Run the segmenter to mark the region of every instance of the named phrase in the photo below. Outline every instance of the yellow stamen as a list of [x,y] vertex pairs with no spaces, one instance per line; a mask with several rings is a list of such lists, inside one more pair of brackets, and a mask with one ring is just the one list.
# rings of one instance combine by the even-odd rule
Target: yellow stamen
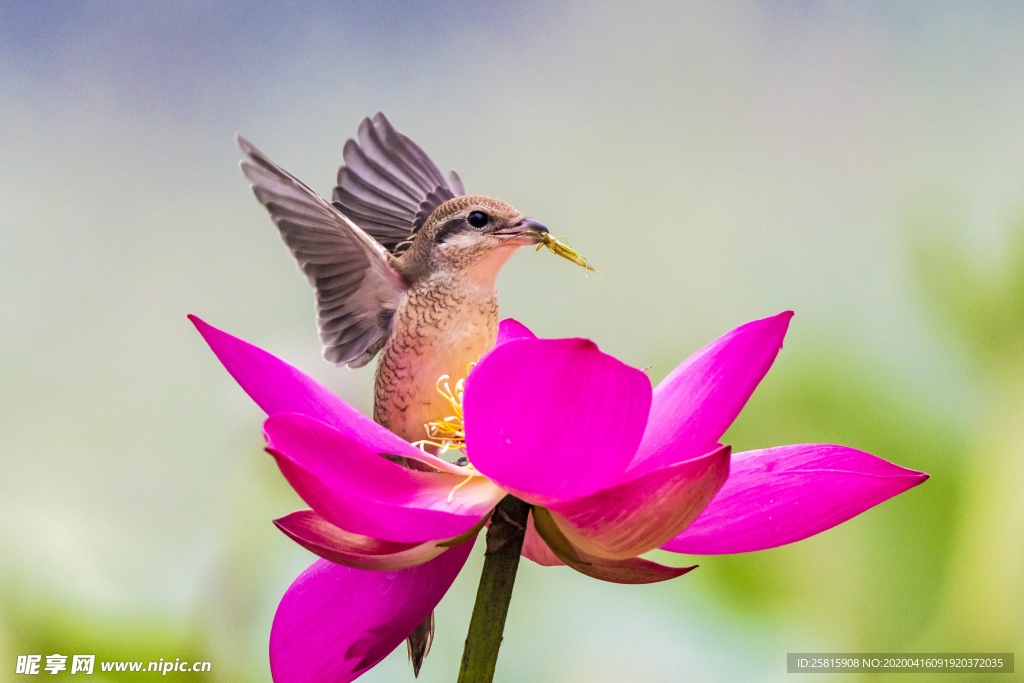
[[[427,446],[436,448],[438,457],[451,450],[465,450],[465,434],[463,422],[463,406],[465,379],[457,380],[453,392],[448,375],[441,375],[435,385],[437,390],[448,402],[454,413],[439,420],[426,423],[424,427],[427,438],[411,443],[415,447],[425,452]],[[467,463],[464,467],[466,478],[452,489],[447,498],[447,503],[451,503],[457,491],[468,484],[475,477],[482,476],[467,459]],[[467,365],[467,375],[477,363],[473,362]]]
[[454,487],[449,494],[447,498],[447,503],[451,504],[456,491],[470,482],[475,476],[482,476],[477,472],[472,464],[467,464],[466,467],[467,472],[466,479]]
[[464,394],[464,379],[460,379],[455,386],[455,391],[452,391],[448,375],[443,375],[436,381],[436,389],[450,404],[455,414],[445,417],[441,420],[429,422],[424,425],[427,438],[412,444],[422,449],[427,445],[438,448],[439,455],[451,450],[462,450],[465,446],[465,436],[462,417],[462,405]]
[[411,445],[419,449],[426,453],[425,446],[431,446],[437,448],[441,448],[443,444],[425,439],[420,441],[411,442]]

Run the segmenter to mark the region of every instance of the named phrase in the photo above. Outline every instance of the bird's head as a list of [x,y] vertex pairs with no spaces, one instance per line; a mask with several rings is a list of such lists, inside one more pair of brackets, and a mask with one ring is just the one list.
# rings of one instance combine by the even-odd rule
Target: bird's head
[[534,220],[524,217],[513,207],[499,200],[482,196],[460,196],[444,202],[431,212],[408,250],[402,257],[402,269],[412,280],[440,273],[451,273],[473,278],[485,285],[492,284],[498,271],[514,250],[521,246],[539,244],[548,232],[547,228]]

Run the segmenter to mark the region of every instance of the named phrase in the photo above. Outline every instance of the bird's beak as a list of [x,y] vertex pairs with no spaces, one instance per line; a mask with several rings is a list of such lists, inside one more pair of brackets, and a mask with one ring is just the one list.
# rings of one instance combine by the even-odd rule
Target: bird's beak
[[524,218],[522,221],[508,228],[496,231],[492,234],[496,236],[508,237],[510,240],[523,245],[531,245],[538,244],[544,241],[544,236],[549,234],[548,230],[545,226],[534,220],[529,218]]

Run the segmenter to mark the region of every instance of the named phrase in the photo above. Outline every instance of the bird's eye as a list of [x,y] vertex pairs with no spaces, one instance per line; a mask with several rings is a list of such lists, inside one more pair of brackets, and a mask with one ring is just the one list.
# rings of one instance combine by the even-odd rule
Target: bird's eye
[[473,211],[468,214],[467,219],[468,224],[475,228],[481,228],[488,224],[489,218],[488,214],[480,211]]

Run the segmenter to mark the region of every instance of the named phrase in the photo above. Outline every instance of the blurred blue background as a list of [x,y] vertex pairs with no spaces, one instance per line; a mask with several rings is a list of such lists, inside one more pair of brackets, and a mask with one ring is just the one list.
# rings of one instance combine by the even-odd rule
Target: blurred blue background
[[[797,314],[780,358],[726,439],[736,450],[816,440],[850,445],[933,475],[931,481],[827,533],[792,546],[740,556],[698,558],[702,568],[673,582],[640,588],[602,584],[568,570],[522,564],[498,668],[498,681],[775,681],[785,679],[786,652],[1024,651],[1024,208],[1024,6],[1013,2],[640,2],[398,3],[254,2],[0,2],[0,551],[0,680],[12,679],[16,654],[94,653],[101,659],[191,658],[212,661],[211,681],[269,681],[266,649],[272,615],[282,592],[313,557],[277,532],[270,520],[302,506],[262,450],[261,413],[229,378],[184,317],[191,312],[304,368],[356,406],[369,410],[373,371],[338,369],[321,362],[309,288],[238,171],[237,131],[324,195],[329,194],[344,144],[363,117],[381,109],[443,167],[457,169],[470,192],[500,197],[565,237],[603,273],[595,277],[546,253],[519,252],[499,276],[502,310],[545,336],[586,336],[658,380],[697,348],[741,323],[792,308]],[[438,610],[438,634],[421,681],[454,680],[481,564],[480,548]],[[402,647],[364,680],[412,680]]]

